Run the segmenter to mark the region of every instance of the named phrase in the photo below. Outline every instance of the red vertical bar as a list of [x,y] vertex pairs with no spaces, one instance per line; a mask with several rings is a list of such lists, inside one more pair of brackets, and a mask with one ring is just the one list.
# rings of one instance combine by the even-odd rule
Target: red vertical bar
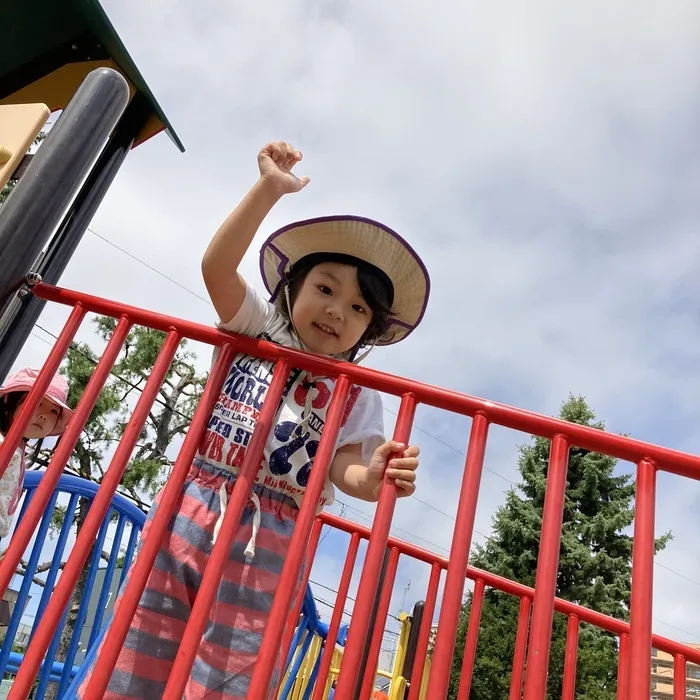
[[331,667],[333,655],[347,597],[358,552],[360,538],[357,533],[352,533],[350,542],[334,606],[326,642],[321,659],[317,681],[312,700],[323,700],[325,687]]
[[650,460],[643,460],[638,464],[636,486],[630,615],[630,642],[629,665],[635,671],[629,675],[628,700],[648,700],[651,674],[653,574],[653,563],[655,551],[654,531],[655,521],[656,468]]
[[117,659],[171,518],[196,451],[202,440],[206,427],[224,381],[228,372],[233,353],[231,346],[226,344],[221,349],[213,367],[202,397],[195,412],[170,476],[152,520],[147,534],[142,541],[140,553],[131,567],[129,581],[116,608],[112,622],[105,636],[101,653],[98,657],[84,696],[85,700],[102,700]]
[[[37,407],[40,403],[49,385],[67,352],[76,333],[81,324],[86,312],[81,304],[76,304],[58,338],[52,348],[42,368],[32,389],[29,393],[0,446],[0,478],[3,476],[11,458],[21,441],[27,426]],[[11,568],[13,575],[16,568],[16,563]]]
[[125,470],[129,459],[178,347],[180,335],[171,330],[166,339],[146,384],[104,477],[57,584],[32,640],[14,684],[22,684],[26,676],[30,683],[35,677],[78,578],[90,553],[91,548]]
[[616,700],[628,700],[629,674],[629,634],[624,634],[620,636],[618,661],[617,688]]
[[476,655],[479,634],[485,587],[483,579],[477,579],[472,599],[470,614],[462,666],[461,671],[457,700],[468,700],[471,688],[473,671]]
[[524,700],[541,700],[545,697],[554,608],[564,502],[567,483],[568,445],[565,436],[555,435],[552,441],[543,512],[543,518],[533,606],[532,621],[525,680]]
[[369,651],[360,698],[369,698],[374,688],[374,684],[382,642],[386,625],[386,621],[390,606],[399,558],[399,550],[393,547],[390,552],[375,623],[375,627]]
[[263,450],[269,436],[289,374],[289,366],[284,360],[275,364],[272,380],[268,389],[249,445],[221,525],[221,530],[210,555],[191,611],[181,641],[164,693],[164,700],[179,699],[183,697],[190,674],[215,597],[220,586],[224,568],[245,507],[250,497],[251,490],[263,456]]
[[[323,522],[317,518],[314,523],[310,539],[304,567],[304,573],[293,608],[293,610],[287,621],[287,626],[284,633],[281,647],[283,654],[288,655],[289,653],[294,633],[298,624],[302,606],[304,601],[306,589],[308,584],[323,525]],[[280,677],[280,683],[284,680]]]
[[444,698],[447,694],[467,570],[485,452],[489,423],[485,415],[478,413],[473,418],[453,537],[451,547],[449,563],[438,626],[427,694],[427,698]]
[[[357,678],[357,670],[361,667],[364,645],[368,634],[371,616],[382,568],[397,496],[395,486],[389,479],[385,479],[380,492],[379,500],[371,532],[354,608],[341,668],[337,684],[334,700],[353,700]],[[403,396],[394,431],[394,440],[406,444],[409,439],[416,406],[415,398],[411,393]]]
[[525,597],[520,600],[519,614],[514,653],[509,700],[521,700],[524,669],[527,647],[530,618],[531,603],[530,598]]
[[579,636],[579,619],[574,615],[569,615],[568,620],[566,645],[565,652],[562,700],[575,700],[575,690],[577,667],[577,656]]
[[687,695],[687,682],[686,678],[687,674],[686,659],[681,655],[676,655],[674,658],[674,683],[673,700],[686,700]]
[[413,671],[410,681],[408,700],[419,700],[420,691],[424,672],[433,619],[441,575],[441,566],[433,563],[431,570],[431,575],[429,580],[421,627],[417,643]]
[[[44,475],[30,502],[23,519],[14,533],[0,566],[0,595],[3,595],[15,572],[15,568],[30,541],[50,499],[63,470],[73,451],[76,443],[118,356],[130,327],[130,321],[123,316],[118,323],[113,334],[79,402],[75,412],[60,440]],[[18,686],[19,674],[13,684],[13,688]]]
[[310,477],[280,578],[249,687],[247,700],[265,700],[268,696],[268,689],[279,647],[292,602],[309,537],[316,516],[318,504],[327,478],[350,388],[350,381],[346,375],[341,375],[337,380],[321,438]]

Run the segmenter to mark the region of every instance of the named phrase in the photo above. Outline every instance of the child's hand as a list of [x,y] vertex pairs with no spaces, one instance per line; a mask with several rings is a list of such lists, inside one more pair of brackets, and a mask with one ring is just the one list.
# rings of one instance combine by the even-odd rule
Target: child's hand
[[311,180],[307,177],[298,177],[291,172],[295,164],[302,160],[302,154],[293,148],[290,144],[283,141],[269,143],[258,153],[258,162],[261,178],[273,186],[280,194],[293,193],[297,192],[304,188]]
[[[399,497],[411,496],[415,491],[416,471],[419,465],[418,456],[421,450],[416,446],[405,447],[401,442],[388,441],[376,449],[367,467],[367,476],[370,483],[370,488],[375,491],[378,497],[384,475],[395,481]],[[393,458],[387,462],[392,454],[400,455]]]

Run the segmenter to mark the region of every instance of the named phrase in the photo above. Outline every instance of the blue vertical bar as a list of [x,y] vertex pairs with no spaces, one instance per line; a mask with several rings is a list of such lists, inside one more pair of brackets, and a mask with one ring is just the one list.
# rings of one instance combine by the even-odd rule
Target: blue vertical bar
[[30,645],[35,631],[50,599],[60,567],[68,537],[72,526],[73,517],[76,509],[79,496],[78,494],[73,494],[69,502],[54,553],[50,568],[48,572],[43,592],[36,614],[29,641]]
[[[71,496],[59,537],[44,591],[36,617],[32,632],[32,636],[51,595],[65,549],[65,545],[73,524],[73,518],[78,504],[79,494],[71,494]],[[68,607],[66,606],[51,641],[40,673],[38,686],[35,695],[35,700],[44,700],[46,691],[51,680],[57,681],[52,670],[67,616]]]
[[35,488],[31,488],[26,490],[25,496],[19,514],[17,523],[19,524],[22,520],[30,503],[33,496],[35,492]]
[[307,630],[303,643],[291,669],[283,690],[280,696],[280,700],[287,700],[296,680],[300,668],[304,658],[308,652],[310,646],[313,639],[313,634],[311,630]]
[[137,540],[141,530],[136,524],[135,522],[132,522],[131,533],[126,552],[119,583],[119,590],[121,590],[128,571],[131,565],[136,545]]
[[84,589],[87,594],[82,598],[65,661],[64,669],[58,691],[57,697],[62,698],[71,680],[71,673],[85,619],[87,615],[91,592],[93,588],[108,527],[112,510],[110,509],[103,520],[93,552],[89,570]]
[[[62,664],[54,662],[60,641],[61,635],[65,625],[68,611],[68,604],[63,612],[62,616],[47,652],[45,660],[42,665],[37,690],[35,694],[35,700],[44,700],[45,695],[49,682],[57,682],[61,679],[57,675],[56,667]],[[51,659],[51,663],[46,661]]]
[[22,617],[32,583],[32,579],[35,574],[39,559],[52,519],[58,492],[54,492],[49,502],[39,527],[29,560],[27,569],[22,578],[22,584],[20,590],[0,653],[0,679],[4,676],[9,657],[15,638],[18,627]]
[[117,559],[119,555],[120,544],[123,534],[126,521],[125,517],[122,513],[119,518],[102,586],[99,597],[88,643],[88,648],[91,648],[99,634],[107,604],[112,581]]

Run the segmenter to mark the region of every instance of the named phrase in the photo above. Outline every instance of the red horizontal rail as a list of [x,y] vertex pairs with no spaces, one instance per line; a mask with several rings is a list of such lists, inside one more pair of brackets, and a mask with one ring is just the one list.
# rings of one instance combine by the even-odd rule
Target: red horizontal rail
[[346,375],[352,382],[390,394],[398,396],[413,394],[417,402],[459,414],[473,416],[480,412],[492,423],[515,430],[551,439],[558,434],[564,435],[570,445],[601,453],[636,464],[645,459],[652,461],[658,469],[700,481],[700,457],[626,437],[531,412],[366,368],[300,352],[271,343],[221,332],[212,327],[161,314],[75,291],[39,283],[33,287],[33,292],[40,298],[70,306],[81,304],[86,311],[116,317],[126,314],[132,322],[166,332],[173,328],[182,336],[212,345],[231,344],[234,349],[269,360],[285,360],[292,366],[333,377]]
[[[554,598],[554,610],[568,616],[574,615],[583,623],[592,625],[618,636],[629,635],[630,625],[625,622],[559,598]],[[472,580],[482,579],[490,587],[516,597],[534,599],[535,589],[474,567],[468,566],[467,577]],[[397,549],[401,553],[430,565],[437,564],[443,569],[447,569],[449,562],[448,558],[434,553],[408,542],[390,536],[386,546]],[[700,649],[691,648],[662,636],[652,634],[652,647],[672,655],[682,654],[689,662],[700,665]],[[357,533],[362,539],[368,539],[371,531],[368,527],[347,520],[331,513],[323,512],[318,516],[324,523],[349,534]]]

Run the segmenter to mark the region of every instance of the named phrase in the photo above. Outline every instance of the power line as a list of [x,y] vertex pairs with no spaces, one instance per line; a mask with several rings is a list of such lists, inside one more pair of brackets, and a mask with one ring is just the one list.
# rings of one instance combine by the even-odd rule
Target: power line
[[103,236],[99,234],[92,229],[88,227],[88,231],[98,238],[144,266],[181,289],[189,293],[210,306],[213,306],[210,300],[201,296],[174,279],[134,255]]

